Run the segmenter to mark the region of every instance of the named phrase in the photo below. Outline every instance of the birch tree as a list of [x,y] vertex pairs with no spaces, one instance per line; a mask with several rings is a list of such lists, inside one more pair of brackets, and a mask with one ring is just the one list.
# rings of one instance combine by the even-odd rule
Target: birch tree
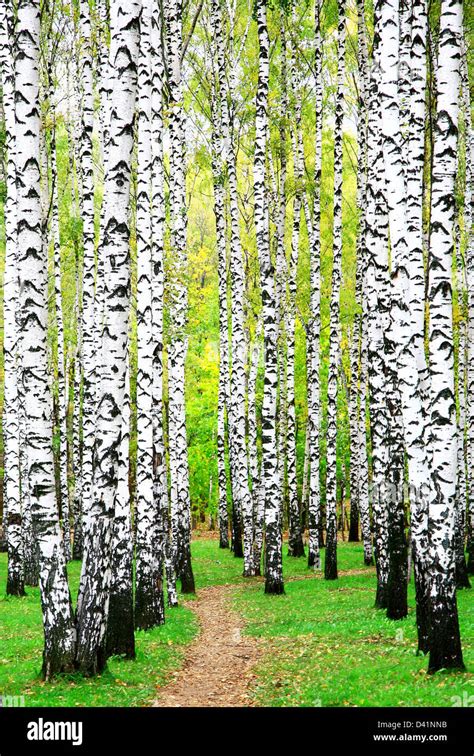
[[55,123],[53,129],[50,148],[51,152],[51,181],[52,191],[51,204],[52,208],[51,229],[53,252],[54,286],[55,315],[57,334],[57,413],[59,436],[59,455],[58,453],[60,506],[66,562],[71,559],[71,529],[68,485],[67,416],[66,369],[61,274],[61,250],[59,220],[59,212],[58,173],[57,168]]
[[351,497],[349,541],[359,541],[359,513],[362,520],[361,503],[361,477],[366,474],[367,458],[360,443],[360,417],[364,398],[360,363],[362,359],[361,351],[363,304],[363,272],[366,261],[365,248],[365,230],[364,226],[366,199],[367,167],[367,112],[368,58],[364,3],[359,1],[357,5],[358,23],[358,100],[357,123],[358,154],[357,193],[357,207],[359,215],[356,249],[356,279],[355,302],[357,309],[354,319],[350,352],[351,372],[349,408],[351,436],[350,440],[351,450],[350,483]]
[[217,65],[220,95],[224,105],[221,109],[221,119],[223,140],[222,146],[227,156],[227,169],[229,185],[231,238],[230,249],[230,301],[231,317],[229,427],[231,451],[233,505],[241,517],[243,540],[244,576],[254,575],[253,526],[253,513],[252,500],[249,483],[246,448],[246,395],[246,345],[244,313],[245,280],[242,249],[239,230],[235,147],[234,140],[230,138],[229,112],[227,102],[223,34],[220,5],[214,16],[217,22],[216,35]]
[[261,560],[264,530],[264,487],[262,479],[262,467],[258,455],[257,441],[258,435],[258,423],[256,397],[256,386],[262,350],[261,336],[262,332],[262,321],[259,317],[255,332],[253,347],[251,351],[251,358],[248,385],[248,436],[249,458],[249,469],[252,482],[252,489],[254,520],[254,567],[256,576],[261,574]]
[[163,573],[166,567],[168,603],[171,607],[177,604],[176,587],[176,577],[174,561],[171,557],[173,545],[169,525],[169,505],[167,471],[165,451],[163,394],[163,347],[164,269],[164,233],[165,211],[163,143],[164,128],[163,119],[165,77],[162,40],[164,21],[162,9],[155,4],[152,11],[151,26],[151,63],[152,69],[151,114],[152,165],[151,226],[152,299],[151,304],[153,359],[152,374],[153,462],[153,489],[157,542],[155,548],[155,572],[157,601],[160,612],[156,619],[164,623]]
[[474,227],[473,223],[474,215],[474,130],[471,115],[471,104],[468,75],[466,50],[464,45],[461,71],[463,76],[462,83],[464,111],[466,126],[466,172],[465,223],[467,236],[466,255],[467,311],[467,383],[466,432],[468,473],[467,478],[468,495],[467,518],[467,542],[466,547],[468,556],[467,567],[469,574],[474,574],[474,480],[472,472],[474,461],[474,402],[472,398],[474,394]]
[[170,161],[171,248],[174,268],[172,281],[170,285],[171,310],[170,342],[168,351],[169,375],[169,450],[171,485],[171,525],[176,548],[176,568],[183,593],[194,593],[194,579],[191,561],[190,541],[191,514],[185,405],[185,363],[187,347],[186,325],[188,304],[186,281],[187,270],[186,247],[186,220],[184,156],[184,119],[181,71],[182,35],[182,0],[168,0],[166,7],[168,66]]
[[310,319],[307,344],[308,356],[307,380],[308,384],[308,418],[310,479],[309,484],[308,517],[309,540],[308,545],[308,566],[320,568],[319,536],[321,515],[320,505],[319,454],[320,433],[320,385],[319,381],[320,361],[320,272],[321,242],[320,235],[321,201],[322,140],[323,122],[322,42],[321,36],[320,0],[316,0],[315,5],[314,73],[315,79],[315,190],[313,202],[313,224],[310,239]]
[[127,358],[124,394],[122,409],[122,424],[114,506],[114,516],[112,526],[112,548],[111,571],[107,620],[105,657],[114,655],[123,656],[129,659],[135,659],[133,584],[133,554],[129,483],[130,406],[129,363],[129,355]]
[[[366,233],[367,265],[365,280],[368,315],[367,329],[368,333],[368,373],[370,420],[372,455],[372,507],[374,526],[374,543],[377,583],[375,606],[385,609],[388,574],[388,512],[386,499],[381,495],[385,485],[385,476],[388,463],[388,416],[385,393],[386,358],[385,353],[384,334],[388,324],[388,257],[387,208],[386,204],[382,146],[380,127],[380,103],[378,95],[379,71],[374,62],[371,69],[369,97],[368,138],[368,175],[367,188],[368,192],[365,225]],[[377,35],[374,39],[374,57],[378,40]]]
[[126,5],[117,0],[111,55],[111,101],[110,138],[104,190],[104,215],[102,248],[105,268],[104,273],[107,307],[102,328],[99,374],[100,378],[100,399],[97,410],[94,489],[91,521],[93,525],[85,550],[77,608],[77,643],[76,664],[85,674],[94,674],[103,668],[106,660],[105,644],[110,584],[112,534],[122,431],[121,408],[124,400],[125,388],[130,277],[129,260],[129,218],[130,169],[133,144],[133,121],[136,95],[138,48],[138,25],[141,3],[128,1]]
[[329,340],[330,346],[328,376],[327,445],[326,516],[326,540],[325,579],[337,579],[337,529],[336,512],[337,490],[337,462],[336,457],[337,435],[337,396],[339,353],[339,302],[341,279],[342,255],[342,179],[344,96],[346,19],[345,14],[345,0],[338,0],[338,66],[335,123],[334,132],[334,210],[333,233],[333,263],[330,308],[330,331]]
[[454,534],[456,484],[457,438],[454,381],[454,363],[451,278],[452,274],[454,210],[454,184],[459,113],[462,22],[462,3],[444,0],[441,7],[438,60],[436,86],[437,91],[431,199],[429,275],[429,300],[430,304],[429,347],[431,387],[430,406],[432,453],[429,513],[430,641],[429,672],[444,668],[464,668],[457,611],[455,583]]
[[94,211],[93,135],[94,116],[92,56],[91,51],[91,23],[89,1],[81,0],[79,7],[81,106],[81,127],[79,143],[82,191],[81,211],[83,224],[83,251],[81,329],[82,387],[82,452],[80,472],[81,478],[80,505],[82,516],[83,538],[89,534],[92,509],[93,453],[95,437],[95,315],[95,267],[96,263],[95,246]]
[[[467,365],[466,354],[466,323],[463,319],[459,324],[458,337],[457,362],[457,379],[458,411],[457,434],[456,506],[454,530],[454,541],[456,572],[456,589],[471,588],[468,575],[465,554],[466,499],[467,490],[465,429],[466,423],[466,369]],[[462,286],[459,295],[463,295]]]
[[12,44],[13,20],[10,4],[5,1],[0,4],[0,62],[2,74],[3,104],[5,119],[7,162],[7,193],[5,203],[5,233],[6,241],[4,287],[4,397],[3,422],[5,458],[4,466],[4,505],[8,556],[7,595],[24,595],[25,574],[23,532],[23,510],[20,485],[20,429],[18,375],[18,355],[19,337],[17,324],[19,291],[18,286],[16,187],[15,88],[14,48]]
[[151,50],[152,16],[153,10],[151,0],[144,0],[140,22],[140,55],[138,73],[138,147],[137,180],[137,361],[137,500],[135,513],[136,523],[136,587],[135,591],[136,623],[137,628],[147,629],[163,622],[163,592],[155,573],[157,532],[157,509],[162,503],[156,501],[153,470],[153,345],[152,272],[152,221],[151,217],[152,165],[153,160],[151,135],[152,123],[152,81],[153,75]]
[[20,0],[17,13],[15,64],[15,96],[17,201],[17,242],[18,246],[20,327],[22,350],[21,380],[27,421],[24,438],[28,449],[28,482],[32,516],[40,555],[40,584],[45,642],[43,656],[43,675],[47,679],[58,673],[72,669],[74,657],[74,634],[72,610],[68,586],[63,543],[56,502],[52,443],[52,399],[49,386],[47,356],[47,254],[41,229],[40,164],[39,50],[40,32],[40,8],[37,0]]
[[291,242],[291,253],[288,278],[289,300],[289,309],[287,347],[287,460],[289,505],[288,526],[288,554],[295,557],[304,556],[304,551],[298,495],[297,474],[296,425],[295,396],[295,345],[297,276],[299,252],[303,186],[303,166],[304,158],[301,133],[301,90],[299,86],[299,74],[297,70],[296,56],[293,48],[292,77],[293,82],[294,104],[293,157],[296,186],[296,191],[293,204],[293,222]]
[[74,481],[71,499],[73,507],[73,544],[72,559],[77,560],[82,559],[83,549],[83,520],[82,497],[82,449],[80,436],[82,423],[81,398],[82,375],[81,354],[82,338],[81,317],[79,309],[80,294],[79,289],[79,275],[78,266],[76,261],[76,286],[75,309],[76,336],[77,342],[74,353],[73,372],[73,402],[72,435],[72,472]]
[[265,0],[256,0],[256,15],[259,45],[259,61],[256,106],[256,129],[254,163],[254,184],[255,222],[261,281],[263,314],[265,374],[262,414],[262,454],[263,478],[265,489],[265,593],[283,594],[281,512],[281,492],[278,485],[278,467],[276,429],[277,369],[277,329],[275,299],[275,278],[270,253],[268,202],[266,190],[266,167],[268,120],[269,41],[267,23],[267,6]]
[[[376,6],[376,15],[380,14],[380,79],[381,123],[387,196],[391,257],[391,278],[389,327],[385,334],[385,344],[387,352],[387,396],[389,412],[390,443],[389,476],[390,483],[389,518],[389,568],[387,592],[387,615],[395,620],[407,615],[407,599],[406,595],[407,547],[405,533],[405,515],[403,495],[403,404],[405,403],[405,429],[412,419],[413,396],[406,390],[403,398],[403,387],[399,385],[399,371],[405,367],[404,375],[411,377],[412,391],[419,388],[418,368],[412,366],[413,356],[409,353],[410,305],[406,305],[406,291],[410,284],[405,279],[407,267],[406,263],[407,249],[405,234],[406,224],[406,187],[403,167],[402,138],[400,115],[400,101],[398,87],[399,46],[400,42],[399,12],[396,0]],[[397,344],[405,343],[405,349],[396,356]]]
[[218,481],[218,508],[220,548],[228,548],[227,472],[226,467],[226,409],[228,402],[229,352],[227,286],[227,248],[224,197],[225,165],[225,146],[222,132],[223,120],[227,117],[222,108],[228,109],[222,85],[225,79],[223,51],[221,9],[218,2],[213,2],[211,10],[211,21],[214,34],[212,94],[211,99],[212,137],[212,164],[214,188],[214,209],[216,225],[216,236],[218,264],[219,310],[219,376],[218,399],[217,442]]

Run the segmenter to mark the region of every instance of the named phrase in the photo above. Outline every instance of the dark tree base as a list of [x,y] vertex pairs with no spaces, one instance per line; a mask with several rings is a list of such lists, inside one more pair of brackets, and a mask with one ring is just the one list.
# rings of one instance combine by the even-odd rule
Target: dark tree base
[[284,586],[283,579],[274,579],[267,576],[265,583],[265,591],[264,589],[265,594],[270,594],[279,595],[284,594]]
[[290,539],[288,545],[288,557],[294,557],[299,558],[305,556],[305,552],[303,540],[301,532],[295,537]]
[[229,541],[227,537],[224,541],[221,536],[219,543],[219,548],[224,549],[228,549],[229,547]]
[[471,585],[468,574],[467,565],[463,554],[462,559],[458,559],[456,563],[456,589],[470,589]]
[[417,595],[416,602],[416,626],[418,634],[418,645],[417,654],[427,654],[430,649],[430,626],[428,600],[428,596],[425,594],[422,598]]
[[72,556],[72,560],[75,561],[82,561],[83,557],[83,551],[82,547],[76,547],[76,544],[74,544],[73,549]]
[[374,564],[374,560],[372,556],[370,557],[364,557],[364,565],[367,566],[373,566]]
[[429,631],[427,610],[420,609],[417,605],[416,614],[416,618],[418,637],[417,655],[426,655],[429,651]]
[[386,586],[379,583],[378,582],[376,592],[375,605],[374,605],[376,609],[387,609],[387,597]]
[[429,641],[430,631],[430,622],[429,599],[428,589],[425,574],[421,566],[418,562],[416,551],[413,549],[413,570],[415,578],[416,608],[416,625],[418,636],[418,647],[417,654],[427,654],[430,649]]
[[61,674],[74,672],[76,668],[73,652],[61,654],[43,651],[43,661],[41,673],[42,678],[46,681],[48,681]]
[[261,576],[261,561],[262,563],[261,555],[261,551],[260,551],[256,548],[254,548],[253,553],[254,575],[255,576]]
[[35,587],[39,587],[39,565],[38,561],[33,558],[35,557],[25,557],[24,568],[24,581],[26,586]]
[[184,594],[195,594],[195,582],[192,568],[190,552],[188,548],[188,553],[185,558],[181,569],[179,574],[179,578],[181,586],[181,592]]
[[338,578],[337,565],[332,565],[325,562],[325,569],[324,576],[325,580],[337,580]]
[[242,541],[236,541],[238,542],[234,542],[232,550],[235,558],[243,558],[243,550]]
[[137,583],[135,594],[135,629],[147,630],[165,623],[164,598],[162,580],[155,590],[151,584],[146,586]]
[[389,600],[387,608],[387,618],[395,621],[406,618],[408,614],[408,608],[405,602],[405,605],[401,596],[399,605],[395,602]]
[[309,551],[308,554],[308,568],[312,568],[315,567],[317,560],[317,556],[315,552]]
[[235,557],[239,558],[243,558],[242,524],[240,516],[238,512],[237,513],[234,507],[232,509],[232,521],[231,544],[231,549],[233,552]]
[[442,669],[455,670],[461,671],[465,669],[462,653],[456,599],[455,595],[452,597],[444,595],[437,595],[436,600],[432,602],[431,609],[430,652],[428,673],[432,674]]
[[73,561],[78,561],[82,560],[84,548],[82,532],[82,527],[76,524],[74,532],[73,542],[72,549],[72,557]]
[[[389,565],[386,595],[387,619],[399,620],[407,616],[408,612],[407,596],[408,584],[408,547],[405,532],[405,514],[402,496],[400,492],[400,486],[399,469],[393,469],[394,482],[397,492],[397,501],[393,503],[389,511],[388,544]],[[395,454],[394,461],[399,458]]]
[[7,581],[6,594],[12,596],[22,597],[26,595],[24,585],[23,579],[14,578],[13,580],[9,575]]
[[331,537],[327,535],[324,571],[324,576],[326,580],[334,580],[338,578],[337,561],[337,544],[336,537]]
[[359,537],[359,521],[357,509],[354,514],[352,506],[351,505],[350,518],[350,523],[348,541],[351,542],[359,542],[360,538]]
[[122,656],[128,659],[135,659],[135,653],[134,622],[133,611],[133,599],[131,591],[119,594],[112,593],[110,597],[107,628],[106,647],[106,657],[115,656]]
[[76,655],[75,665],[75,669],[85,677],[92,677],[101,673],[105,670],[106,666],[107,657],[104,644],[99,648],[92,649],[86,648],[82,648],[79,654]]
[[406,617],[408,613],[407,592],[407,579],[406,568],[401,567],[389,581],[387,589],[387,619],[399,620]]
[[469,545],[468,547],[467,567],[467,571],[469,575],[474,575],[474,548],[469,549]]

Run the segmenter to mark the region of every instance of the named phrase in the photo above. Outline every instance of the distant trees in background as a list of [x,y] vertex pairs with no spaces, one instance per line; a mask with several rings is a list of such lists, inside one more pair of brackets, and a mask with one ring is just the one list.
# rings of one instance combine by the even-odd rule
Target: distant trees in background
[[[319,570],[324,546],[324,578],[337,579],[337,538],[363,539],[365,565],[376,565],[375,605],[394,620],[406,616],[409,563],[414,567],[419,651],[430,652],[429,670],[463,667],[455,594],[474,570],[473,415],[473,201],[474,141],[470,92],[471,64],[461,2],[410,0],[375,1],[318,0],[270,5],[264,0],[213,0],[183,4],[180,0],[72,0],[54,4],[32,0],[0,1],[0,59],[2,79],[3,319],[3,521],[8,543],[8,594],[19,596],[40,581],[45,632],[44,677],[75,668],[90,676],[101,671],[112,653],[134,658],[134,629],[158,626],[177,602],[176,579],[184,593],[195,592],[191,553],[191,527],[208,517],[219,533],[219,545],[243,559],[243,576],[265,575],[265,593],[283,594],[282,539],[288,530],[288,554]],[[67,560],[83,559],[77,607],[73,614],[67,579]]]

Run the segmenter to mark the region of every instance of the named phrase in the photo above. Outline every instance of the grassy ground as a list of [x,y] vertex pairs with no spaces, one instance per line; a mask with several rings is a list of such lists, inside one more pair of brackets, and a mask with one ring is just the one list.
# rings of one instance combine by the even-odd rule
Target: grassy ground
[[387,619],[384,611],[373,609],[375,581],[374,569],[366,568],[362,574],[344,574],[344,570],[359,569],[363,562],[362,547],[357,544],[343,544],[339,550],[340,578],[329,583],[319,577],[297,582],[287,582],[285,595],[281,598],[262,595],[260,587],[250,586],[238,592],[235,601],[236,608],[246,617],[248,633],[266,640],[271,645],[258,668],[254,695],[259,705],[274,706],[431,706],[449,707],[465,697],[474,695],[474,591],[459,591],[458,601],[465,662],[468,672],[464,674],[440,673],[432,676],[426,675],[427,659],[416,655],[415,602],[413,584],[409,588],[409,614],[406,619],[395,622]]
[[[383,612],[373,609],[375,581],[374,568],[363,568],[362,548],[357,544],[341,544],[339,551],[339,581],[327,582],[307,570],[306,560],[284,557],[285,596],[264,596],[261,579],[241,578],[242,561],[219,549],[216,540],[201,538],[193,542],[193,560],[197,589],[212,585],[236,584],[234,607],[247,620],[246,632],[264,640],[266,650],[258,667],[254,693],[257,704],[272,706],[453,706],[453,696],[474,695],[474,592],[462,591],[459,595],[460,618],[467,674],[458,675],[439,674],[431,677],[426,674],[426,659],[416,656],[413,587],[409,595],[410,614],[407,619],[397,622],[388,621]],[[29,589],[26,599],[5,598],[6,556],[0,553],[0,693],[25,696],[26,705],[96,706],[101,705],[141,706],[155,699],[156,691],[180,665],[185,647],[195,636],[197,629],[193,614],[184,602],[178,609],[168,611],[166,625],[149,632],[137,633],[137,659],[133,662],[112,659],[104,675],[90,681],[73,675],[45,685],[39,678],[42,634],[38,589]],[[73,596],[77,590],[79,565],[74,563],[70,567],[70,579]]]
[[[44,683],[39,677],[43,641],[39,595],[39,589],[28,588],[26,598],[5,597],[6,573],[6,554],[0,554],[0,695],[25,696],[25,706],[141,706],[153,701],[156,696],[156,687],[163,684],[174,670],[180,666],[185,645],[193,639],[197,632],[197,623],[191,610],[183,606],[168,611],[166,625],[147,632],[140,631],[136,635],[137,658],[133,661],[127,661],[116,658],[109,660],[107,671],[97,678],[86,679],[78,675],[64,676],[51,683]],[[70,563],[69,569],[72,596],[76,596],[79,577],[79,563]]]

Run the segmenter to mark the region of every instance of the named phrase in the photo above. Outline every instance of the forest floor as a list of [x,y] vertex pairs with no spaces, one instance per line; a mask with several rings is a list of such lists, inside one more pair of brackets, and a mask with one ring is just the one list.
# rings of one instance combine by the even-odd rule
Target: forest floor
[[193,707],[222,707],[249,706],[253,704],[249,690],[250,682],[254,676],[253,669],[260,655],[258,644],[255,638],[243,634],[243,622],[230,602],[234,588],[230,586],[211,586],[198,591],[198,598],[190,604],[197,617],[200,628],[199,635],[186,652],[184,666],[174,676],[174,680],[161,690],[154,706]]
[[[474,590],[459,591],[458,603],[466,673],[426,675],[427,659],[416,655],[415,605],[413,584],[409,586],[409,616],[402,621],[389,621],[383,611],[374,609],[375,569],[364,567],[362,544],[338,544],[339,580],[327,581],[308,569],[306,560],[284,556],[285,595],[269,597],[263,593],[263,578],[242,578],[242,561],[227,550],[220,550],[216,540],[201,534],[192,543],[193,563],[197,588],[197,597],[181,596],[179,607],[168,610],[165,625],[136,635],[137,658],[132,662],[112,657],[105,672],[97,678],[85,679],[73,673],[46,684],[39,677],[43,639],[38,588],[28,588],[26,598],[5,597],[6,555],[0,553],[0,695],[24,695],[26,706],[178,706],[201,705],[290,706],[460,706],[474,694]],[[72,597],[77,594],[80,563],[69,564]]]

